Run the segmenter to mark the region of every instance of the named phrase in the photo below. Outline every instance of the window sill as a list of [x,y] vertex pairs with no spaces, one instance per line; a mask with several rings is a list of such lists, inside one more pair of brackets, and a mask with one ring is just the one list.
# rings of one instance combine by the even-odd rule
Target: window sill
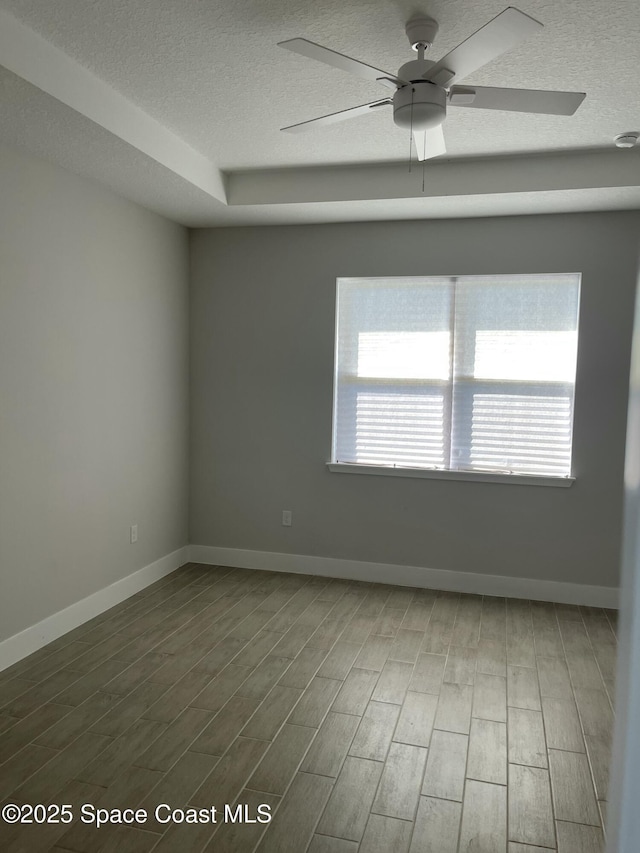
[[432,469],[409,468],[365,465],[344,463],[327,463],[327,468],[334,473],[377,475],[399,477],[435,479],[520,485],[569,488],[575,481],[575,477],[562,477],[531,475],[484,472],[455,471]]

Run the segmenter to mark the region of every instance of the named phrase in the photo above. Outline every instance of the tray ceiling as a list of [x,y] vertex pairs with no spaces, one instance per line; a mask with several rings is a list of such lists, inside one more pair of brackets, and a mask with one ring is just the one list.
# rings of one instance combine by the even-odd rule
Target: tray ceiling
[[[405,21],[420,11],[437,19],[441,28],[430,55],[437,59],[505,8],[504,0],[432,0],[420,5],[402,0],[248,0],[56,0],[0,0],[0,106],[3,112],[0,141],[23,148],[95,179],[174,219],[191,225],[494,214],[640,207],[639,151],[617,151],[611,141],[618,132],[640,130],[637,42],[640,36],[640,7],[635,0],[558,0],[522,0],[517,6],[544,24],[545,28],[468,79],[478,85],[587,91],[587,98],[573,118],[451,109],[445,124],[448,154],[427,164],[423,195],[421,166],[408,178],[409,135],[394,126],[388,110],[302,135],[281,134],[279,127],[386,96],[385,89],[277,48],[276,42],[300,35],[393,72],[413,56],[404,33]],[[558,163],[583,164],[585,151],[591,155],[590,174],[573,169],[571,183]],[[513,177],[477,188],[487,170]],[[446,189],[462,167],[469,184]],[[513,159],[522,164],[522,181],[513,167]],[[613,163],[618,177],[606,181]]]

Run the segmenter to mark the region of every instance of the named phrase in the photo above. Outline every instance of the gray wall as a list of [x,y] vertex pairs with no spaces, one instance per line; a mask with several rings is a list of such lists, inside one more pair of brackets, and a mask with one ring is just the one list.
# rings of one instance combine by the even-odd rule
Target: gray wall
[[[0,639],[8,637],[182,546],[187,543],[188,359],[188,240],[185,230],[55,166],[3,147],[0,156]],[[129,525],[139,523],[139,543],[129,544]]]
[[612,769],[607,811],[607,850],[611,853],[636,853],[640,836],[640,816],[637,793],[640,786],[640,732],[637,722],[640,717],[640,279],[639,275],[635,312],[626,453],[624,529],[620,607],[619,648],[617,660],[616,695],[615,699],[616,717],[612,757]]
[[[633,306],[640,228],[639,213],[613,213],[470,220],[202,230],[192,233],[191,326],[191,462],[190,541],[194,544],[324,556],[612,586],[617,586],[621,531],[623,464]],[[324,466],[330,455],[335,291],[336,276],[508,273],[578,271],[583,272],[574,441],[575,484],[570,489],[333,474]],[[293,510],[293,527],[281,527],[281,509]]]

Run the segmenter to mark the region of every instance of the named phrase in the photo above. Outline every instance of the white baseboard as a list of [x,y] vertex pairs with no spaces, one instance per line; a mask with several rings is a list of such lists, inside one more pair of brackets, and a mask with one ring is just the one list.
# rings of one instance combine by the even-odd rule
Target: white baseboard
[[24,630],[0,642],[0,671],[8,667],[42,647],[165,576],[188,562],[188,545],[165,556],[79,601]]
[[308,574],[347,579],[497,596],[520,598],[617,609],[619,590],[615,587],[606,587],[546,580],[443,570],[412,566],[388,564],[333,558],[236,549],[211,546],[189,545],[189,561],[214,565]]
[[165,576],[189,561],[215,565],[296,573],[426,588],[612,608],[618,608],[619,588],[502,576],[313,556],[196,545],[188,545],[171,553],[58,612],[19,633],[0,642],[0,672],[4,669]]

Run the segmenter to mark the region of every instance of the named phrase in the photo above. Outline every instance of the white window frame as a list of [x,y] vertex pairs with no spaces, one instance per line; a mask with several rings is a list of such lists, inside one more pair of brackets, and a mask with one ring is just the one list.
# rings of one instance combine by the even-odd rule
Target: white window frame
[[[533,486],[570,487],[575,481],[573,469],[573,438],[574,426],[572,420],[571,427],[572,470],[570,475],[557,476],[546,474],[534,474],[503,471],[453,469],[445,468],[407,467],[399,465],[376,465],[367,463],[339,462],[336,458],[338,371],[339,344],[338,333],[338,315],[339,309],[338,290],[341,280],[349,281],[340,276],[336,281],[333,405],[332,414],[331,460],[326,463],[329,471],[335,473],[433,479]],[[452,439],[453,381],[407,379],[401,381],[409,387],[439,387],[445,391],[445,440],[449,445]],[[520,391],[524,388],[544,390],[547,395],[556,383],[544,381],[514,380],[514,390]],[[353,379],[354,386],[364,384],[381,387],[392,384],[397,388],[398,380]],[[468,380],[470,389],[483,385],[491,386],[496,381],[503,387],[506,382],[499,380],[478,380],[474,378]],[[458,378],[458,390],[465,380]],[[389,281],[396,277],[390,276],[380,280]],[[574,380],[574,409],[575,405],[575,384]],[[535,273],[517,275],[530,275],[534,277]],[[453,280],[458,276],[449,276]],[[368,277],[372,282],[375,278]]]

